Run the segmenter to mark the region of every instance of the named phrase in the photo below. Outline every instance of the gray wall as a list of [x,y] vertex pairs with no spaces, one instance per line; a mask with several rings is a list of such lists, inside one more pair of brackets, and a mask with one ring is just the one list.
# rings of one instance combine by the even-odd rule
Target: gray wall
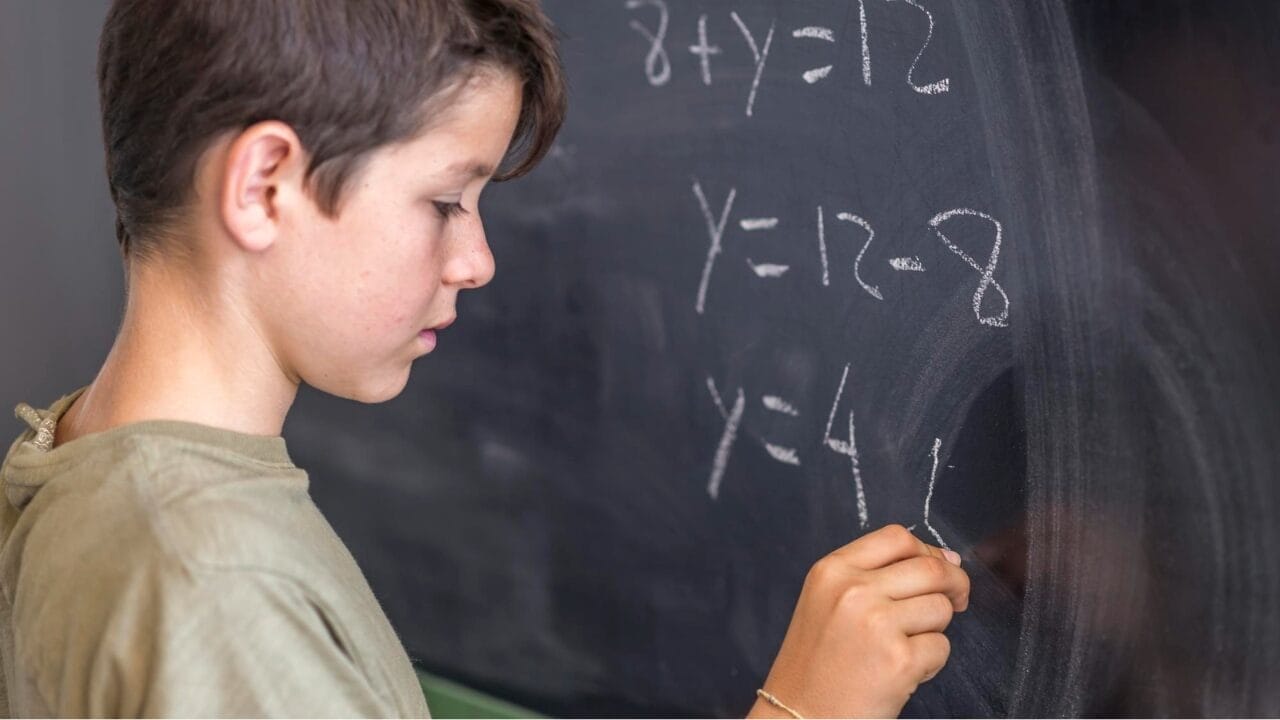
[[11,413],[18,401],[43,408],[63,394],[92,381],[114,339],[123,306],[123,277],[114,235],[114,212],[106,186],[95,74],[97,40],[107,5],[106,0],[0,0],[0,250],[0,416],[0,434],[5,448],[24,426]]

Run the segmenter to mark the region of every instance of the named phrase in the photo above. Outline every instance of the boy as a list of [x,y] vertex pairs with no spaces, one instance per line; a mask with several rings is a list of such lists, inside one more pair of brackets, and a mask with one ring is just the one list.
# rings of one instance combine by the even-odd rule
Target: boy
[[[94,381],[40,411],[21,404],[16,412],[29,426],[10,448],[0,475],[5,497],[0,503],[0,658],[4,671],[0,710],[14,715],[425,716],[429,714],[408,657],[353,559],[309,498],[307,474],[291,463],[280,431],[301,381],[340,397],[376,404],[402,391],[413,360],[433,350],[438,332],[454,320],[458,292],[486,284],[495,272],[476,204],[486,181],[523,175],[545,155],[564,118],[566,96],[552,27],[532,0],[116,0],[102,29],[99,75],[107,171],[127,279],[126,311],[115,343]],[[917,684],[935,674],[947,658],[946,624],[967,605],[968,583],[958,560],[895,526],[868,535],[818,561],[804,587],[782,649],[750,715],[896,715]]]

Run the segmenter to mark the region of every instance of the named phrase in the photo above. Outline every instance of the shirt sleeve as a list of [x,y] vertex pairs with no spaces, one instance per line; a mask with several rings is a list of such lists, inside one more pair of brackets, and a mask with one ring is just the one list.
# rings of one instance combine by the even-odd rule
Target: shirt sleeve
[[130,627],[135,636],[119,647],[131,647],[131,652],[114,654],[89,685],[88,715],[152,717],[387,717],[395,715],[394,705],[371,686],[332,630],[332,621],[295,580],[266,571],[238,569],[204,571],[155,593],[129,611],[148,615],[114,627]]

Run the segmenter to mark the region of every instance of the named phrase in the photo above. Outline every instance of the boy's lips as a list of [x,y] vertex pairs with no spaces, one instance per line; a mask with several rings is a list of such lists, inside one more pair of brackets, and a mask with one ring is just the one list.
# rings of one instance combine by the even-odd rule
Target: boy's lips
[[429,352],[434,349],[437,343],[436,331],[433,329],[424,329],[419,332],[418,337],[419,342],[425,346],[425,350]]
[[429,352],[435,348],[437,341],[436,332],[442,330],[454,322],[457,316],[454,316],[432,327],[421,330],[418,335],[419,340],[423,343],[427,352]]

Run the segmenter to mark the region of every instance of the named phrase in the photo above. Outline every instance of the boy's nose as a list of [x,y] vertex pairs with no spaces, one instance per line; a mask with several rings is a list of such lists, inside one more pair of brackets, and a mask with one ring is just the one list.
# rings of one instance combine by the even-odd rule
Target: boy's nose
[[442,273],[442,282],[447,285],[456,285],[465,288],[477,288],[485,285],[492,280],[496,270],[494,258],[488,244],[482,225],[477,222],[472,226],[461,232],[454,246],[456,248],[446,263]]

